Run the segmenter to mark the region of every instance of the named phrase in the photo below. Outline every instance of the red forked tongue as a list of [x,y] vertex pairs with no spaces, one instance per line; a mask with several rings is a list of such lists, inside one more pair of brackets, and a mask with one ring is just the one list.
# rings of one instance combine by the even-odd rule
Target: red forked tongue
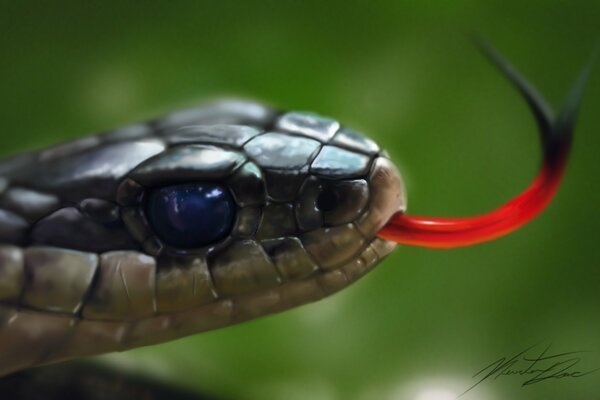
[[569,92],[559,115],[555,118],[551,109],[534,87],[530,84],[496,51],[487,42],[477,41],[479,47],[517,88],[528,104],[538,123],[544,155],[541,171],[533,182],[524,192],[492,212],[480,216],[463,218],[438,218],[407,215],[403,213],[396,214],[390,220],[378,233],[379,237],[402,244],[436,248],[452,248],[472,245],[496,239],[519,228],[533,219],[549,204],[558,188],[566,166],[577,112],[591,66],[591,62],[581,73]]

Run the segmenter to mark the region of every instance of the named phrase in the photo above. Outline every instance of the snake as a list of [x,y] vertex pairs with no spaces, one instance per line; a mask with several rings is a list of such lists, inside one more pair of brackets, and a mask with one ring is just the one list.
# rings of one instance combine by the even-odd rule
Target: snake
[[538,123],[544,157],[538,177],[522,194],[484,216],[440,219],[406,214],[406,192],[402,177],[386,152],[370,138],[332,119],[312,112],[282,111],[255,101],[231,99],[217,101],[40,150],[19,154],[0,160],[0,376],[31,367],[82,357],[151,345],[231,325],[320,300],[344,288],[368,273],[400,244],[442,248],[465,246],[491,240],[517,229],[541,212],[555,194],[566,165],[577,110],[590,69],[586,67],[572,87],[557,117],[535,88],[493,48],[483,41],[480,47],[521,93]]

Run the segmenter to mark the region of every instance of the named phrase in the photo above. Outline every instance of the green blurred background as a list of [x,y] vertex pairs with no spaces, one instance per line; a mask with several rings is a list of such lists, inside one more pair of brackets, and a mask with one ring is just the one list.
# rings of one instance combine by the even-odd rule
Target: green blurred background
[[[405,176],[411,213],[447,216],[470,215],[487,211],[519,192],[533,179],[540,161],[535,125],[521,98],[472,46],[464,34],[477,31],[488,38],[557,105],[600,38],[600,1],[389,1],[254,1],[126,2],[108,1],[2,2],[0,10],[0,103],[2,155],[37,148],[153,116],[216,96],[237,95],[258,99],[285,109],[310,110],[334,117],[370,135],[387,149]],[[326,300],[274,316],[166,344],[98,358],[93,361],[140,372],[173,385],[233,399],[373,399],[448,400],[476,382],[471,376],[489,363],[542,341],[552,341],[556,352],[587,350],[579,369],[600,368],[600,277],[599,214],[600,76],[597,69],[589,84],[564,185],[544,215],[513,235],[478,247],[447,251],[402,247],[359,283]],[[555,380],[521,388],[522,377],[506,377],[483,384],[464,396],[463,400],[535,399],[600,399],[600,372],[583,378]]]

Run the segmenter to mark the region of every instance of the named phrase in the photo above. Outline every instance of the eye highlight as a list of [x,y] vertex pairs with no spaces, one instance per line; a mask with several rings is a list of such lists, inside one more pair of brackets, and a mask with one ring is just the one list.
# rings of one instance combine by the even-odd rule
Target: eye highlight
[[194,183],[169,186],[155,189],[149,194],[146,207],[146,214],[148,221],[155,233],[164,243],[177,248],[198,248],[215,242],[223,238],[230,233],[234,220],[236,207],[231,195],[227,189],[220,185],[211,183]]

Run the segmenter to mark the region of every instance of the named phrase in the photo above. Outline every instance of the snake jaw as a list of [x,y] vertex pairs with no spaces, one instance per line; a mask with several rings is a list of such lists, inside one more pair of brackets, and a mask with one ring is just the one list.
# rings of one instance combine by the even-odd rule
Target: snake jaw
[[505,59],[493,47],[483,40],[476,40],[477,46],[519,91],[531,110],[538,124],[543,154],[542,166],[536,178],[525,191],[492,212],[480,216],[463,218],[438,218],[407,215],[403,213],[397,213],[379,233],[380,237],[403,244],[435,248],[451,248],[468,246],[490,241],[515,231],[540,214],[551,201],[558,189],[566,167],[574,130],[576,118],[588,77],[592,67],[593,59],[582,71],[572,86],[557,117],[537,90]]

